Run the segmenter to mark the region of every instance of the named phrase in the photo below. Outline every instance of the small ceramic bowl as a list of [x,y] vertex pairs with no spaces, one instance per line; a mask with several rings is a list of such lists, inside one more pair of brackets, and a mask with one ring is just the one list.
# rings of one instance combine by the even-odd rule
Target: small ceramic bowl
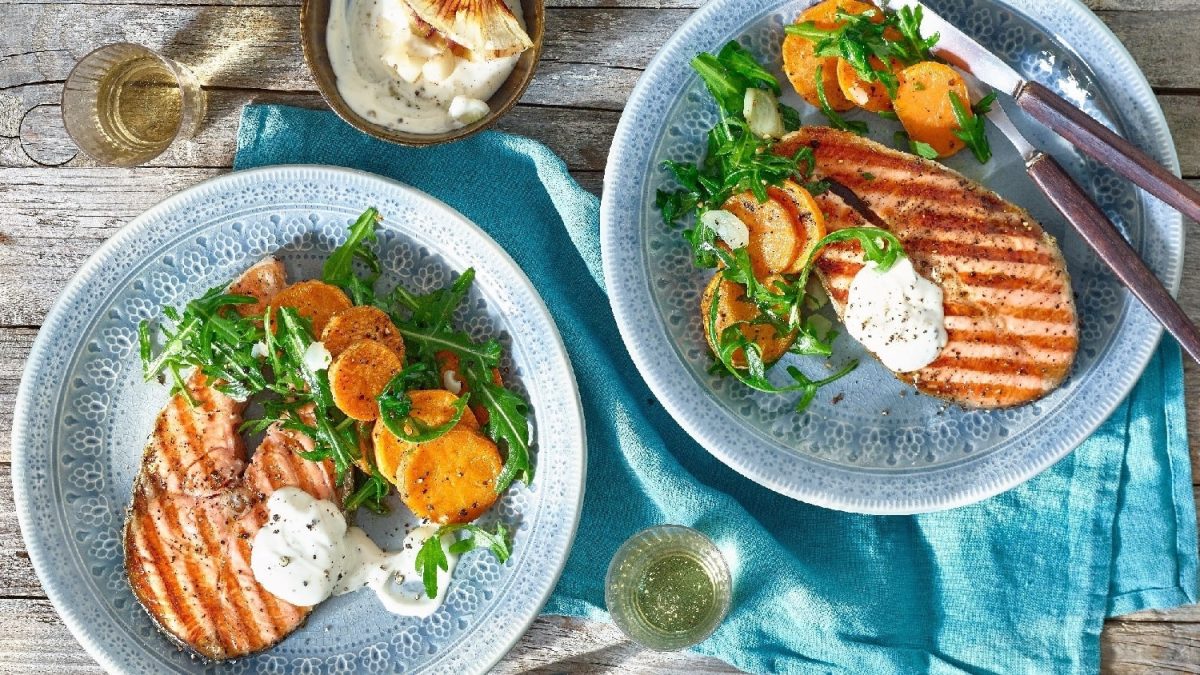
[[339,92],[326,44],[326,29],[331,3],[344,0],[304,0],[301,10],[301,40],[305,59],[323,98],[338,116],[357,129],[382,140],[409,146],[426,146],[459,140],[489,127],[512,107],[523,94],[533,77],[541,53],[544,28],[544,0],[522,0],[522,11],[527,33],[533,43],[532,47],[523,52],[508,78],[487,102],[491,112],[479,120],[463,127],[436,134],[422,134],[399,131],[382,126],[366,119],[351,109]]

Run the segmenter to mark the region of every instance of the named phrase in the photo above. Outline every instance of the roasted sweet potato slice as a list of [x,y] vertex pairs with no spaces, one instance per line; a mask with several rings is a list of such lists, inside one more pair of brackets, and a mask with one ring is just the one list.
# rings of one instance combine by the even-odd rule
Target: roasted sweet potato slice
[[394,375],[402,369],[400,358],[390,349],[381,343],[370,340],[361,340],[350,345],[331,364],[328,374],[334,402],[341,411],[353,419],[367,421],[376,419],[379,415],[379,407],[376,399]]
[[[439,426],[451,420],[454,413],[453,404],[460,398],[447,390],[416,390],[408,392],[413,407],[409,415],[429,426]],[[388,430],[382,420],[377,420],[373,429],[372,436],[374,443],[376,465],[387,479],[396,484],[396,474],[404,454],[414,449],[416,444],[398,438]],[[464,412],[456,428],[478,431],[481,425],[469,406]]]
[[799,251],[800,245],[796,223],[791,213],[784,205],[773,199],[759,203],[753,193],[749,191],[732,196],[721,208],[734,214],[746,224],[749,231],[749,242],[746,248],[756,276],[761,280],[772,274],[784,271],[792,265]]
[[351,307],[352,303],[343,291],[335,286],[316,280],[307,280],[289,286],[275,295],[270,304],[275,307],[293,307],[298,314],[311,322],[314,338],[321,336],[328,322],[332,316]]
[[822,211],[809,191],[793,181],[787,180],[777,187],[768,188],[769,196],[789,210],[797,228],[798,252],[792,264],[783,273],[800,273],[817,244],[826,234],[825,220]]
[[[758,315],[758,308],[752,303],[746,300],[744,286],[725,279],[719,272],[709,283],[702,295],[700,310],[702,325],[711,350],[716,353],[717,349],[708,330],[709,312],[716,294],[716,289],[720,286],[716,332],[718,336],[728,327],[739,321],[750,321]],[[780,359],[795,341],[795,334],[780,337],[772,326],[764,324],[758,325],[742,325],[740,329],[744,335],[758,344],[761,349],[763,362],[769,365]],[[733,365],[738,368],[745,368],[747,364],[743,350],[739,349],[733,355]]]
[[321,334],[321,340],[329,352],[336,357],[353,343],[362,340],[372,340],[380,343],[392,350],[403,362],[405,354],[405,347],[403,338],[389,316],[384,312],[376,307],[364,305],[351,307],[336,313],[329,320]]
[[433,441],[418,444],[413,450],[403,455],[397,476],[402,500],[418,516],[437,523],[464,523],[478,518],[496,501],[495,482],[501,471],[503,462],[497,447],[492,441],[475,431],[461,427],[456,427]]
[[928,61],[918,63],[903,70],[900,75],[900,85],[893,105],[897,116],[911,138],[929,144],[943,158],[955,154],[966,145],[954,134],[959,128],[950,97],[950,92],[955,92],[969,110],[970,104],[969,93],[962,76],[949,65]]
[[[861,78],[859,74],[851,64],[843,59],[838,59],[837,68],[837,79],[840,90],[845,97],[859,107],[869,111],[878,113],[893,110],[893,104],[883,83],[876,81],[867,81]],[[883,68],[883,60],[871,55],[870,62],[874,68],[879,69]],[[899,61],[892,60],[891,70],[897,73],[903,68]]]
[[[816,107],[821,107],[816,82],[817,67],[821,67],[823,88],[831,108],[840,112],[851,110],[855,104],[844,96],[839,86],[837,72],[839,59],[835,57],[819,57],[814,55],[815,43],[800,36],[786,35],[782,47],[782,57],[785,74],[795,89],[807,102]],[[819,28],[837,28],[836,12],[840,10],[849,14],[860,14],[876,8],[873,4],[856,0],[826,0],[809,8],[800,14],[795,23],[813,21]]]
[[863,14],[868,11],[874,10],[878,13],[871,19],[876,24],[883,20],[882,14],[878,12],[878,8],[874,3],[857,0],[824,0],[813,5],[801,13],[797,21],[798,23],[813,21],[818,27],[827,28],[837,27],[841,22],[837,21],[836,16],[838,10],[847,14]]

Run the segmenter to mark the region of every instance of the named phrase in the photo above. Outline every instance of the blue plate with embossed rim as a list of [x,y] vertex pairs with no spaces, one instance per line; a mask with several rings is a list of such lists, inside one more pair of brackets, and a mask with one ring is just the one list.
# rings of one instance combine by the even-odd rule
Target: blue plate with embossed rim
[[[661,160],[699,160],[717,113],[699,78],[687,64],[697,52],[715,50],[736,38],[781,77],[787,102],[801,110],[806,124],[822,124],[821,114],[796,96],[781,73],[780,56],[783,28],[815,0],[713,0],[691,16],[650,63],[624,110],[608,160],[600,223],[605,277],[622,336],[644,378],[676,420],[709,451],[742,474],[778,492],[821,506],[863,513],[898,514],[934,511],[976,502],[1021,483],[1068,454],[1107,418],[1133,387],[1161,337],[1162,329],[1117,281],[1032,184],[1012,147],[993,127],[988,135],[997,157],[982,167],[966,152],[946,163],[1028,209],[1058,240],[1068,262],[1080,315],[1080,348],[1074,371],[1060,389],[1036,403],[1004,411],[967,411],[916,393],[894,378],[850,337],[840,336],[835,345],[835,364],[857,357],[863,364],[851,375],[822,391],[806,414],[794,414],[790,397],[765,395],[707,372],[710,360],[698,317],[699,295],[710,273],[694,269],[681,234],[664,226],[653,204],[656,189],[675,187]],[[1179,167],[1166,122],[1145,77],[1114,35],[1079,0],[927,0],[930,6],[1031,79],[1045,84],[1131,140],[1173,171]],[[1098,201],[1169,288],[1177,292],[1181,275],[1184,234],[1181,217],[1027,120],[1008,100],[1001,103],[1037,146],[1052,153]],[[890,144],[898,124],[861,112],[853,116],[870,122],[874,139]],[[790,356],[788,360],[814,376],[826,371],[816,359]]]
[[[13,436],[13,480],[20,524],[33,564],[51,601],[78,640],[108,672],[241,672],[284,673],[485,672],[515,644],[548,599],[566,561],[581,511],[586,464],[583,414],[571,365],[553,320],[527,277],[491,238],[453,209],[417,190],[371,174],[333,167],[285,166],[238,172],[202,183],[167,200],[133,220],[100,248],[68,285],[49,314],[32,349],[15,405]],[[134,597],[125,576],[120,535],[134,477],[157,411],[167,402],[166,387],[142,382],[136,344],[137,323],[229,280],[266,254],[282,257],[292,280],[318,277],[323,261],[365,206],[377,206],[384,217],[377,244],[387,284],[403,283],[416,293],[441,288],[469,266],[477,273],[472,293],[455,318],[473,337],[496,336],[504,346],[508,384],[525,395],[533,410],[533,441],[537,472],[533,485],[516,484],[484,518],[502,519],[515,530],[514,554],[504,566],[483,550],[467,554],[457,567],[445,606],[427,620],[390,615],[370,593],[353,593],[323,602],[300,629],[269,651],[230,662],[204,663],[179,650],[160,633]],[[358,521],[382,547],[397,547],[413,517],[398,501],[390,516],[359,515]]]

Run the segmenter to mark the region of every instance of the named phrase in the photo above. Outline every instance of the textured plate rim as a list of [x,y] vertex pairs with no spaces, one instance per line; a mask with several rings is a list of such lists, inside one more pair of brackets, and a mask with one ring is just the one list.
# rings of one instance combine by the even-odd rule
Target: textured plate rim
[[61,597],[58,585],[45,582],[43,542],[30,536],[26,527],[31,519],[27,480],[23,480],[29,470],[24,449],[33,394],[29,375],[44,355],[49,336],[61,321],[69,298],[94,276],[99,266],[146,227],[149,221],[206,192],[219,194],[226,182],[307,171],[376,183],[409,196],[433,209],[441,211],[475,237],[515,273],[553,333],[553,340],[573,393],[577,424],[573,424],[579,464],[578,480],[574,482],[574,517],[566,537],[567,546],[563,549],[552,575],[543,575],[538,594],[542,597],[535,606],[526,607],[521,616],[519,629],[508,640],[495,642],[480,663],[480,672],[487,672],[519,642],[550,598],[567,563],[580,522],[586,486],[587,460],[587,442],[584,412],[573,367],[557,326],[544,301],[524,271],[494,239],[474,222],[441,200],[421,190],[389,178],[361,170],[327,165],[289,164],[234,171],[207,179],[169,196],[129,221],[99,247],[70,279],[49,310],[34,341],[24,367],[13,410],[12,445],[12,483],[19,526],[31,563],[48,598],[72,635],[107,672],[122,672],[122,667],[95,638],[65,598]]
[[[741,474],[776,492],[822,507],[872,515],[903,515],[940,511],[976,503],[1017,486],[1061,460],[1103,424],[1134,387],[1153,356],[1164,331],[1135,300],[1128,307],[1125,321],[1149,321],[1146,330],[1153,334],[1128,358],[1135,366],[1124,370],[1124,377],[1108,389],[1102,405],[1082,423],[1058,452],[1045,453],[1019,470],[1008,470],[997,478],[933,498],[924,497],[897,499],[846,497],[803,484],[785,484],[778,476],[762,469],[736,451],[730,452],[709,434],[715,412],[730,424],[740,425],[741,421],[724,408],[702,411],[689,409],[678,392],[679,381],[669,376],[651,354],[652,346],[639,341],[644,335],[634,315],[633,305],[646,299],[638,294],[650,283],[641,272],[641,249],[623,250],[618,240],[624,228],[640,227],[639,218],[620,211],[613,193],[618,189],[642,190],[643,186],[622,184],[644,159],[630,149],[636,118],[652,93],[649,76],[664,66],[671,52],[717,14],[746,10],[737,0],[713,0],[692,13],[655,54],[640,77],[622,112],[605,167],[605,188],[600,211],[604,278],[615,279],[636,267],[639,285],[610,284],[610,301],[623,340],[643,378],[674,419],[709,452]],[[1046,10],[1086,25],[1123,71],[1123,80],[1133,99],[1149,102],[1144,107],[1155,146],[1151,151],[1174,175],[1179,175],[1179,161],[1165,116],[1143,72],[1115,34],[1080,0],[1069,0]],[[1176,251],[1165,283],[1173,295],[1177,295],[1182,276],[1181,254]],[[1043,27],[1046,17],[1013,6],[1009,0],[997,0]],[[1178,231],[1181,248],[1186,242],[1180,214],[1170,210],[1171,225]],[[1093,70],[1103,80],[1107,71]]]

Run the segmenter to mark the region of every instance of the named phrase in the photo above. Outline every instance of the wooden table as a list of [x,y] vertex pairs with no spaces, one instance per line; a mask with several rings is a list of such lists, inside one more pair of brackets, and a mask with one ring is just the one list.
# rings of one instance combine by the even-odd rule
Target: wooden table
[[[0,0],[0,672],[92,672],[100,669],[69,634],[46,599],[25,552],[14,512],[10,479],[10,415],[25,357],[47,310],[67,280],[104,240],[130,219],[172,193],[231,168],[239,108],[252,101],[321,106],[298,47],[298,0]],[[504,129],[540,139],[560,154],[584,187],[599,193],[607,149],[626,98],[648,60],[701,0],[548,0],[546,50],[537,76],[521,104],[500,123]],[[58,104],[62,82],[75,60],[98,45],[123,40],[146,44],[192,66],[208,89],[210,110],[203,129],[193,141],[179,144],[147,167],[129,170],[103,168],[76,150],[63,131]],[[1176,138],[1185,177],[1200,177],[1200,0],[1087,0],[1134,54],[1153,86]],[[579,672],[587,671],[728,672],[726,664],[685,654],[661,655],[639,651],[609,625],[547,616],[539,620],[498,669],[502,671]],[[1200,671],[1200,607],[1144,614],[1108,621],[1103,637],[1103,664],[1110,672]],[[1188,364],[1189,410],[1194,465],[1200,424],[1200,370]],[[1200,317],[1200,276],[1193,265],[1184,280],[1183,301],[1193,317]],[[1195,255],[1200,228],[1189,222],[1190,251]]]

